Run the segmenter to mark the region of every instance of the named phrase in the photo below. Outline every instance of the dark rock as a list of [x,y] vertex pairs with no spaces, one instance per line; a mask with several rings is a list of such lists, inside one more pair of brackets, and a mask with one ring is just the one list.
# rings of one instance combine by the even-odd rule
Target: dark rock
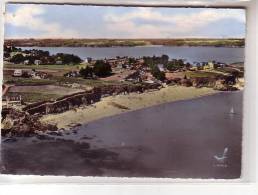
[[62,136],[62,133],[58,131],[51,131],[46,133],[49,135],[58,136]]
[[44,132],[48,130],[52,131],[56,131],[57,127],[54,125],[47,124],[49,125],[42,124],[39,120],[39,116],[37,116],[31,115],[25,112],[10,108],[6,114],[4,119],[2,121],[6,121],[5,126],[3,126],[1,133],[1,135],[5,137],[9,135],[14,136],[30,136],[36,134],[36,132]]
[[84,139],[85,140],[89,140],[94,139],[92,137],[84,136],[83,137],[79,139],[83,140]]
[[39,134],[35,136],[40,140],[54,140],[54,138],[43,134]]
[[9,143],[16,142],[18,140],[15,138],[5,138],[7,139],[3,139],[4,144],[5,143]]
[[193,85],[191,80],[189,79],[182,79],[180,82],[182,86],[184,86],[189,87]]

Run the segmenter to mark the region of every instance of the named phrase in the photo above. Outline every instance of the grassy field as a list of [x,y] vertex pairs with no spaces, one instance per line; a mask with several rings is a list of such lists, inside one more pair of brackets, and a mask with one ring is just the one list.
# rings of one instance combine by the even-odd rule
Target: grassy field
[[38,102],[39,101],[43,101],[54,100],[60,97],[63,97],[57,94],[50,94],[52,93],[48,94],[43,93],[29,92],[9,92],[8,95],[13,96],[21,95],[23,102],[30,103]]
[[192,78],[201,77],[199,78],[204,77],[215,77],[219,75],[223,75],[222,74],[215,72],[199,71],[189,71],[185,72],[185,74],[188,78]]
[[15,64],[4,64],[4,68],[9,69],[31,69],[40,70],[38,69],[42,70],[46,69],[47,70],[78,70],[80,65],[79,64],[77,65],[31,65]]
[[38,79],[26,78],[16,77],[8,76],[4,75],[3,83],[6,84],[23,85],[21,86],[29,85],[27,86],[36,85],[44,85],[55,84],[55,81],[54,80],[46,79]]
[[[117,81],[106,81],[89,79],[85,79],[78,77],[71,78],[59,76],[54,76],[48,79],[39,79],[25,78],[8,76],[4,76],[4,83],[7,84],[12,84],[25,86],[26,85],[30,86],[35,85],[58,85],[63,86],[68,84],[72,84],[76,83],[77,84],[90,86],[94,87],[95,86],[108,85],[117,84],[121,84],[121,82]],[[125,83],[127,82],[122,82]]]
[[78,71],[80,66],[81,65],[32,65],[14,64],[4,64],[4,76],[5,76],[11,73],[12,75],[12,71],[9,70],[19,69],[30,70],[34,69],[38,71],[42,71],[50,74],[54,76],[62,76],[66,73],[72,71]]
[[[63,90],[61,94],[58,90],[43,90],[43,88],[47,85],[64,87],[68,90],[72,90],[74,88],[70,87],[75,83],[79,85],[78,89],[84,90],[91,89],[89,88],[106,85],[121,84],[123,84],[121,82],[109,81],[94,80],[79,78],[56,77],[53,77],[49,79],[38,79],[24,78],[4,77],[4,83],[9,85],[12,84],[16,86],[23,86],[28,88],[28,90],[27,91],[17,92],[8,92],[9,97],[10,96],[15,95],[21,95],[22,99],[25,103],[31,103],[41,101],[53,100],[60,97],[64,96],[63,92]],[[35,86],[39,88],[39,89],[40,90],[36,91],[29,90],[30,86]]]

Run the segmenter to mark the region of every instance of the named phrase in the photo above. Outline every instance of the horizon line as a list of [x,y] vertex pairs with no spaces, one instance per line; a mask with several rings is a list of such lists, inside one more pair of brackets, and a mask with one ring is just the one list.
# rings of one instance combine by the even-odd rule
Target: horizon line
[[189,37],[173,38],[60,38],[62,37],[58,38],[51,37],[49,38],[36,38],[30,37],[32,38],[4,38],[4,40],[17,39],[15,40],[22,39],[43,39],[41,40],[46,39],[82,39],[97,40],[95,39],[104,40],[140,40],[138,39],[145,40],[162,39],[168,39],[166,40],[172,39],[176,40],[177,39],[245,39],[245,37],[232,37],[224,38],[208,37]]

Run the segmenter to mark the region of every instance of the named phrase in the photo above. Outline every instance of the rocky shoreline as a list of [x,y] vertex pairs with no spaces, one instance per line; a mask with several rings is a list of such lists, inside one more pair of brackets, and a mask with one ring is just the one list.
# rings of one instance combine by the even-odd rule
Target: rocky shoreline
[[2,119],[3,117],[1,128],[1,134],[3,137],[20,136],[28,136],[32,135],[37,134],[36,132],[56,131],[59,129],[54,125],[41,123],[39,119],[41,115],[30,115],[29,113],[22,111],[17,110],[12,108],[9,108],[7,109],[2,110]]

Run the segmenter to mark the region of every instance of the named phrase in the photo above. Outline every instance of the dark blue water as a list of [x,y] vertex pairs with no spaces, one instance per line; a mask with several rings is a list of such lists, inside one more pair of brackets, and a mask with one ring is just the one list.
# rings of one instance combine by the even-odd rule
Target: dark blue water
[[[3,162],[5,169],[4,173],[21,174],[66,175],[134,177],[159,177],[182,178],[239,178],[241,173],[242,115],[242,92],[225,92],[214,95],[183,101],[168,103],[101,119],[79,127],[72,134],[61,136],[56,136],[54,140],[39,140],[35,137],[29,138],[20,138],[15,142],[2,142],[2,149]],[[226,161],[222,164],[215,160],[214,155],[221,156],[225,148],[229,148]],[[233,107],[235,113],[230,113]],[[88,150],[86,143],[91,146]]]
[[[77,55],[84,59],[88,57],[92,57],[94,59],[114,58],[117,56],[128,56],[132,57],[153,56],[153,55],[160,56],[163,54],[169,55],[170,59],[176,58],[177,59],[185,59],[190,62],[199,62],[210,61],[215,60],[215,61],[227,63],[242,62],[244,61],[244,48],[236,48],[214,47],[179,47],[157,46],[148,46],[146,47],[102,47],[98,48],[86,47],[32,47],[35,49],[48,50],[51,54],[62,53],[68,53]],[[30,47],[21,47],[24,49],[33,49]]]

